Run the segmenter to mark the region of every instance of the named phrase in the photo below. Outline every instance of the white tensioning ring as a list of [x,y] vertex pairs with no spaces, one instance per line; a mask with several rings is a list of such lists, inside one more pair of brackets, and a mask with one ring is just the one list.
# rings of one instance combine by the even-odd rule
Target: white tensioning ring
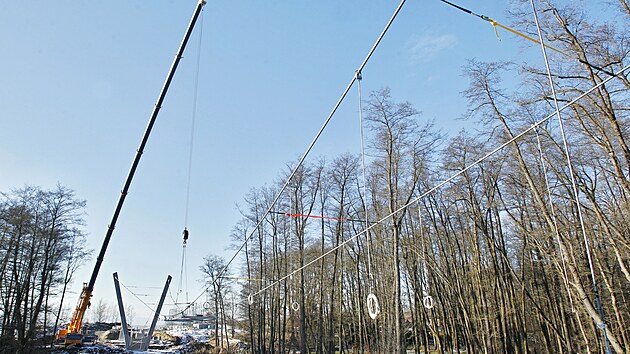
[[380,312],[380,307],[378,299],[376,295],[372,293],[369,293],[367,297],[367,303],[368,311],[370,318],[375,319],[376,319]]
[[428,295],[424,297],[422,301],[425,308],[427,309],[431,309],[434,307],[435,303],[433,298],[429,295]]

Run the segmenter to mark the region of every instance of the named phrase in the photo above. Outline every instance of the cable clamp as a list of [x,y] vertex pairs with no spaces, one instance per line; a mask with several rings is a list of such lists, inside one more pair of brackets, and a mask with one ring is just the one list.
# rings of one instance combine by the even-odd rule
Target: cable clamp
[[606,324],[603,322],[601,322],[597,324],[597,327],[600,329],[605,330],[606,328]]
[[355,75],[356,79],[360,81],[361,79],[362,81],[362,75],[360,70],[357,70]]

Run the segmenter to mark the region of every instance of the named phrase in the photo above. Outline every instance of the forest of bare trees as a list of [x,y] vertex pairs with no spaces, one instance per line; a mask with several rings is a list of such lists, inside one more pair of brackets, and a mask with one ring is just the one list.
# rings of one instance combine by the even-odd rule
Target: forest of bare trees
[[[244,325],[255,353],[318,352],[403,353],[407,350],[448,352],[491,353],[628,353],[630,349],[630,204],[630,149],[628,145],[628,108],[630,83],[627,72],[618,73],[628,63],[630,8],[625,0],[610,4],[617,15],[604,23],[583,13],[577,4],[560,8],[547,1],[538,11],[545,42],[566,54],[550,53],[550,65],[560,107],[597,85],[601,85],[562,111],[558,121],[544,63],[484,62],[472,60],[462,70],[470,85],[463,94],[470,105],[466,116],[476,131],[463,132],[447,140],[409,103],[397,100],[388,88],[374,91],[363,106],[368,131],[364,185],[361,157],[346,154],[327,160],[302,164],[275,206],[271,204],[290,174],[280,175],[276,183],[250,190],[242,206],[243,219],[233,230],[234,243],[240,245],[254,232],[246,244],[242,275],[250,280],[243,287],[241,301]],[[514,24],[522,31],[536,38],[529,2],[512,12]],[[370,292],[378,298],[380,313],[372,320],[366,300]],[[506,79],[520,81],[515,85],[501,84]]]
[[2,195],[0,202],[0,266],[2,276],[0,280],[0,317],[2,315],[0,343],[0,353],[30,353],[39,345],[37,341],[54,332],[59,323],[67,289],[75,270],[86,260],[87,250],[83,247],[85,236],[82,230],[85,201],[77,199],[72,190],[62,186],[49,190],[44,190],[37,187],[27,186]]
[[[606,2],[606,9],[615,16],[589,14],[578,2],[539,2],[538,16],[544,39],[548,45],[549,65],[556,91],[552,91],[544,62],[485,62],[471,59],[461,71],[469,86],[462,94],[469,106],[465,115],[469,129],[449,138],[418,112],[422,109],[395,97],[395,86],[374,90],[363,103],[366,155],[345,154],[304,162],[292,174],[292,165],[269,184],[251,189],[240,207],[242,217],[231,234],[237,248],[244,245],[240,265],[229,269],[234,278],[223,272],[230,262],[209,254],[200,267],[215,316],[216,346],[232,335],[227,327],[242,329],[253,353],[429,353],[630,353],[630,164],[629,121],[630,83],[628,71],[630,4],[625,0]],[[88,258],[83,230],[85,201],[78,199],[72,190],[60,185],[50,190],[29,186],[0,194],[0,353],[30,353],[60,324],[67,290],[75,270]],[[535,39],[538,35],[529,1],[516,1],[510,18],[514,27]],[[236,314],[229,291],[236,278],[241,283]],[[110,317],[106,303],[96,303],[95,320]]]

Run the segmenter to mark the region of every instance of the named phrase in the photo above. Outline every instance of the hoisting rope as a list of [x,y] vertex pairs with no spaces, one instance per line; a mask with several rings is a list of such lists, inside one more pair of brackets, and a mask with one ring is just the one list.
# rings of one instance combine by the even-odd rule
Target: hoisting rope
[[536,25],[546,69],[555,109],[555,115],[557,116],[563,141],[563,147],[570,176],[570,179],[573,191],[573,195],[577,211],[584,245],[589,265],[589,269],[598,312],[600,317],[597,327],[602,330],[607,354],[611,353],[610,345],[607,333],[607,329],[602,305],[589,244],[581,205],[580,198],[572,162],[560,109],[547,55],[535,5],[534,0],[530,0]]
[[[488,22],[493,26],[496,35],[499,40],[501,40],[498,33],[497,26],[519,36],[535,43],[536,43],[563,55],[569,58],[575,59],[570,55],[563,51],[559,49],[553,47],[532,37],[500,23],[484,15],[478,14],[468,9],[458,5],[446,0],[440,0],[440,1],[460,10],[466,13],[474,16]],[[605,73],[611,76],[615,76],[615,74],[605,69],[598,66],[592,64],[578,57],[576,60],[582,64],[586,65],[592,68]]]
[[[176,297],[174,300],[175,304],[178,304],[179,295],[183,292],[182,286],[183,282],[185,286],[185,291],[186,303],[188,303],[188,299],[187,276],[187,272],[186,251],[187,241],[185,240],[183,241],[182,250],[180,270],[180,275],[179,279],[178,290],[176,293]],[[186,228],[184,231],[184,235],[187,235],[188,232]]]
[[186,194],[185,215],[184,221],[185,229],[188,224],[189,209],[190,193],[193,157],[193,153],[195,130],[195,124],[197,112],[197,103],[198,97],[199,79],[201,55],[201,51],[203,35],[203,22],[204,13],[202,10],[201,16],[201,20],[197,52],[193,96],[191,120],[191,125],[189,143],[188,169]]
[[186,192],[183,239],[179,282],[175,300],[176,305],[178,302],[179,295],[183,290],[185,293],[185,300],[188,304],[187,264],[186,259],[186,248],[189,235],[188,224],[190,197],[191,182],[195,126],[197,107],[201,53],[203,34],[204,13],[202,9],[199,29],[199,33],[194,83],[191,119],[191,125],[189,141],[189,147]]

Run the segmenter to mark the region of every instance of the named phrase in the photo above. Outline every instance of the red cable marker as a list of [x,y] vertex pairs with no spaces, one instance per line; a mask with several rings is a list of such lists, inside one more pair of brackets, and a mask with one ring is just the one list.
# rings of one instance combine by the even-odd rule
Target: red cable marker
[[346,218],[339,218],[326,216],[318,215],[314,215],[298,213],[285,213],[272,211],[269,213],[281,214],[290,217],[303,217],[319,219],[323,219],[341,221],[366,222],[365,221],[365,220],[352,219]]
[[344,218],[338,218],[323,216],[317,215],[301,214],[297,213],[293,214],[289,213],[285,213],[286,216],[293,217],[305,217],[310,218],[325,219],[341,221],[344,220],[348,220]]

